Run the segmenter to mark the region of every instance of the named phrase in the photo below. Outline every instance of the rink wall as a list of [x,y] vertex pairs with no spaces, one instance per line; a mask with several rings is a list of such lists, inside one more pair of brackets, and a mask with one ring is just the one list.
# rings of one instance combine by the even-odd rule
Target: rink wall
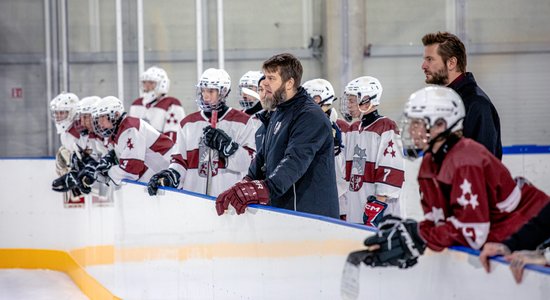
[[[213,199],[202,195],[166,189],[164,196],[149,197],[140,183],[127,183],[114,192],[114,203],[93,204],[90,198],[83,207],[65,208],[61,195],[50,190],[51,179],[55,178],[53,159],[0,159],[0,268],[40,268],[65,271],[91,299],[168,299],[172,298],[199,299],[270,299],[293,298],[339,299],[342,269],[348,252],[362,249],[362,240],[372,232],[363,227],[346,224],[336,220],[264,207],[249,209],[245,215],[216,215]],[[415,267],[408,270],[360,268],[360,299],[418,299],[447,299],[518,298],[545,299],[550,292],[550,272],[547,268],[529,267],[523,283],[516,286],[505,263],[496,259],[492,274],[486,274],[477,263],[477,252],[461,248],[456,248],[440,253],[428,252]],[[507,154],[503,160],[513,174],[525,176],[548,193],[550,189],[546,179],[550,173],[550,155],[541,148],[539,153]],[[407,214],[415,215],[413,201],[419,201],[414,188],[408,186],[405,193]],[[406,168],[411,174],[417,165],[411,164]]]

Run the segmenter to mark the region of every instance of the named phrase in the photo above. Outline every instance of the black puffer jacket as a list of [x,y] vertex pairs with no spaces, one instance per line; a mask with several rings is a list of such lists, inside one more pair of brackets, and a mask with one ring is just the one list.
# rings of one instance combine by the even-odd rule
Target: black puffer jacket
[[318,105],[308,95],[301,86],[296,95],[291,99],[277,106],[276,111],[272,112],[268,124],[263,143],[249,169],[248,176],[254,179],[261,179],[265,180],[270,192],[270,205],[277,207],[337,218],[339,217],[339,209],[336,184],[334,158],[332,128],[329,120]]
[[463,128],[464,136],[470,138],[483,145],[500,160],[502,159],[502,148],[499,116],[493,104],[483,90],[478,86],[472,73],[466,72],[451,83],[448,87],[456,91],[461,97],[465,105],[466,115],[463,124]]

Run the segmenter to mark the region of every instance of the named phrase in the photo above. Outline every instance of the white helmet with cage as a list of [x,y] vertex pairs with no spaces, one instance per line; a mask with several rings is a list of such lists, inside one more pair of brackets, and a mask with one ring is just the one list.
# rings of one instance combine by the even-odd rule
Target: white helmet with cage
[[155,86],[153,90],[145,91],[142,84],[142,93],[144,104],[150,103],[159,97],[168,93],[170,85],[170,80],[165,70],[156,66],[152,66],[142,73],[140,80],[143,85],[143,82],[148,81],[155,82]]
[[336,100],[335,93],[333,87],[330,82],[324,79],[319,78],[317,79],[313,79],[306,82],[302,85],[308,94],[315,100],[315,97],[319,97],[319,101],[318,104],[322,106],[323,105],[331,105]]
[[[226,99],[230,92],[231,88],[231,80],[229,74],[225,70],[221,69],[209,68],[202,74],[197,85],[197,97],[196,101],[200,109],[204,111],[208,111],[217,110],[225,105]],[[218,98],[214,103],[211,99],[209,102],[205,101],[203,96],[202,89],[214,89],[218,90]]]
[[260,79],[265,75],[260,71],[248,71],[240,78],[239,83],[239,97],[240,95],[239,103],[241,107],[245,110],[254,107],[258,102],[260,98],[258,92]]
[[[95,106],[92,113],[94,130],[97,133],[106,138],[111,136],[115,130],[119,123],[124,113],[124,107],[122,101],[116,97],[112,96],[107,96],[98,101]],[[112,126],[106,127],[101,126],[99,118],[106,115]]]
[[77,114],[77,110],[79,99],[75,94],[63,92],[50,101],[50,111],[55,122],[57,133],[60,134],[70,129],[74,121]]
[[448,134],[462,129],[465,115],[465,110],[463,102],[460,96],[453,90],[449,88],[440,86],[428,86],[417,91],[411,94],[404,108],[403,116],[401,122],[401,138],[408,157],[415,158],[419,156],[419,151],[425,149],[435,137],[430,137],[430,129],[440,122],[444,120],[447,130],[441,134]]
[[[369,108],[375,106],[379,105],[383,90],[382,86],[378,79],[370,76],[361,76],[350,81],[346,86],[344,90],[344,96],[341,102],[341,112],[348,118],[358,118],[363,113],[368,111],[361,108],[362,105],[369,104]],[[355,101],[350,101],[349,96],[354,96]],[[353,108],[350,106],[358,106]]]
[[86,126],[83,124],[83,120],[82,119],[84,115],[89,115],[87,116],[91,117],[93,110],[98,102],[102,99],[101,98],[97,96],[88,96],[90,97],[85,97],[81,99],[78,103],[77,108],[77,115],[75,119],[75,121],[77,124],[78,130],[82,133],[86,130],[87,130]]

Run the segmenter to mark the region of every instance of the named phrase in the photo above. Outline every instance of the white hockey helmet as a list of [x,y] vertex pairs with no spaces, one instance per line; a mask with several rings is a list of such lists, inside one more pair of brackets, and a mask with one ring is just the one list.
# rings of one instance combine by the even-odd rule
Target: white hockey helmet
[[[231,80],[229,74],[225,70],[221,69],[209,68],[202,74],[197,85],[197,98],[196,100],[197,104],[201,110],[206,111],[218,110],[225,104],[227,96],[229,95],[231,88]],[[204,99],[202,93],[202,89],[214,89],[218,90],[218,100],[214,103],[207,103]]]
[[259,80],[265,75],[260,71],[248,71],[240,78],[239,83],[239,97],[240,95],[239,103],[241,107],[245,110],[254,107],[258,103],[259,99],[258,88],[259,90]]
[[[111,136],[120,122],[121,119],[124,113],[124,107],[122,101],[116,97],[112,96],[107,96],[98,101],[95,106],[92,113],[94,130],[97,133],[106,138]],[[107,128],[101,127],[99,119],[103,116],[107,116],[109,120],[112,125],[112,127]]]
[[401,122],[401,139],[407,156],[414,158],[419,157],[419,151],[425,149],[435,137],[430,136],[430,128],[434,126],[441,121],[445,121],[447,130],[441,134],[446,134],[463,129],[463,120],[465,116],[465,108],[461,98],[455,91],[449,88],[435,85],[423,88],[411,94],[404,108],[403,116]]
[[144,81],[150,81],[155,82],[155,88],[151,91],[147,91],[143,90],[143,85],[142,88],[143,100],[145,103],[149,103],[156,99],[160,96],[168,93],[170,85],[170,80],[165,70],[156,66],[152,66],[142,73],[140,80],[143,84]]
[[97,101],[98,103],[101,99],[101,98],[97,96],[88,96],[90,97],[85,97],[81,99],[78,103],[77,108],[77,115],[74,121],[78,124],[77,125],[78,130],[82,133],[86,130],[88,129],[82,121],[82,116],[84,115],[88,115],[91,117],[94,108],[95,108]]
[[77,110],[79,99],[75,94],[63,92],[50,101],[50,111],[52,115],[53,120],[55,121],[57,132],[59,134],[69,130],[73,123],[77,114]]
[[336,100],[335,93],[333,87],[330,82],[324,79],[319,78],[317,79],[313,79],[306,82],[302,85],[306,91],[310,96],[310,97],[315,98],[316,96],[320,97],[320,102],[317,104],[321,105],[331,105]]
[[[368,104],[375,106],[379,105],[383,90],[382,86],[378,79],[370,76],[363,76],[356,78],[349,82],[344,89],[344,96],[341,102],[341,111],[345,118],[348,119],[360,117],[360,114],[364,113],[363,109],[360,108],[361,105]],[[349,96],[356,96],[356,101],[354,102],[349,101]],[[351,106],[357,106],[352,108]]]

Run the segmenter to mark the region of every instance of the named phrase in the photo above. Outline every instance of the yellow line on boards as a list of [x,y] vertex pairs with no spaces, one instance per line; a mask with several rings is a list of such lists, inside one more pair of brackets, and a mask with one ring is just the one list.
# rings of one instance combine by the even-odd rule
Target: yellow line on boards
[[0,268],[7,268],[12,269],[16,268],[31,269],[47,269],[65,272],[70,277],[86,296],[92,299],[120,299],[114,295],[104,287],[94,278],[85,271],[82,266],[77,263],[70,254],[64,251],[58,250],[30,249],[0,249]]

